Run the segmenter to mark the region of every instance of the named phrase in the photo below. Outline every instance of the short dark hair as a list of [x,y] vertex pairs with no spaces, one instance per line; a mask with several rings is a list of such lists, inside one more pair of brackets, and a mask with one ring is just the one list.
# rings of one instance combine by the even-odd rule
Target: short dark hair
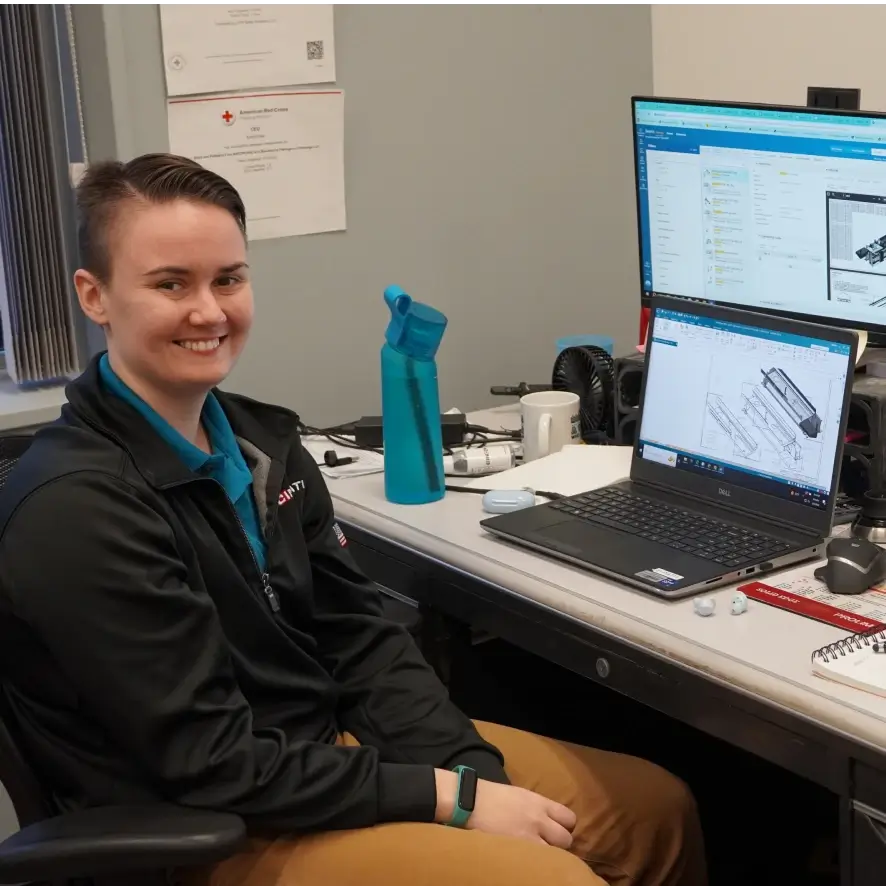
[[233,217],[246,238],[246,217],[244,204],[238,192],[227,180],[190,159],[170,154],[153,153],[140,156],[126,163],[105,161],[90,165],[77,187],[76,194],[79,213],[78,235],[81,265],[105,283],[109,280],[111,269],[108,235],[120,205],[128,200],[141,200],[158,204],[180,199],[205,203],[226,209]]

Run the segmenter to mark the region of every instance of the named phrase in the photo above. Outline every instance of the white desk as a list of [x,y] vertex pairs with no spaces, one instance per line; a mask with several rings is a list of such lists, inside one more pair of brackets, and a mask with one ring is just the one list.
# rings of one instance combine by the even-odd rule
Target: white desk
[[[840,831],[840,886],[882,886],[881,872],[886,869],[886,699],[811,676],[811,651],[847,635],[844,631],[751,600],[748,612],[738,617],[727,613],[731,589],[717,591],[718,611],[711,619],[695,616],[690,601],[667,602],[491,537],[477,525],[482,516],[480,495],[451,492],[440,503],[411,507],[393,505],[384,498],[382,475],[329,481],[338,517],[351,530],[356,555],[366,556],[378,581],[411,586],[432,610],[480,628],[817,783],[838,796]],[[518,414],[508,409],[471,414],[471,422],[492,427],[517,427]],[[611,470],[600,482],[612,482]]]
[[[698,675],[881,753],[886,754],[886,700],[811,675],[810,658],[812,650],[847,635],[844,631],[751,601],[748,613],[732,617],[727,610],[732,590],[715,591],[717,614],[709,619],[695,616],[690,601],[667,602],[617,584],[606,579],[492,538],[477,525],[483,515],[479,495],[448,493],[442,501],[425,506],[397,506],[384,499],[382,475],[328,481],[338,518],[375,536],[498,587],[502,593],[519,596]],[[471,414],[470,420],[478,425],[514,427],[518,418],[509,410]]]

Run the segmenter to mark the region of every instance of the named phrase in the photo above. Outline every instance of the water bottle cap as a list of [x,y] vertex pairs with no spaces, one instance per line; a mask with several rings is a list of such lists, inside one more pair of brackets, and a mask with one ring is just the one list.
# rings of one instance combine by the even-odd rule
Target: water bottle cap
[[439,347],[448,321],[444,314],[430,306],[414,301],[400,286],[389,286],[384,293],[384,298],[391,311],[391,318],[386,331],[386,339],[392,348],[409,357],[428,360],[434,357]]

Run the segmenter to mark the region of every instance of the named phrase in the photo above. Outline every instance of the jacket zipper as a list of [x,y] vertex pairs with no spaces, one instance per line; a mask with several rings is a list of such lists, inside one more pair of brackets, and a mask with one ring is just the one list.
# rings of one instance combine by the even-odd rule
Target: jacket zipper
[[281,608],[277,596],[270,583],[270,574],[266,573],[262,573],[263,591],[267,599],[273,613],[279,613]]
[[[261,569],[243,524],[233,504],[228,497],[221,483],[213,478],[200,478],[209,480],[219,486],[240,530],[242,537],[251,556],[256,572],[259,576],[262,584],[262,592],[273,614],[279,613],[281,609],[279,599],[270,582],[270,577],[269,573]],[[266,542],[270,537],[276,524],[268,524]]]
[[[220,487],[240,529],[243,538],[252,558],[253,563],[262,583],[262,592],[271,610],[275,614],[279,613],[281,609],[279,599],[270,582],[270,576],[268,572],[262,571],[243,524],[233,504],[228,497],[222,485],[216,480],[212,480]],[[266,542],[270,537],[273,526],[268,524]]]

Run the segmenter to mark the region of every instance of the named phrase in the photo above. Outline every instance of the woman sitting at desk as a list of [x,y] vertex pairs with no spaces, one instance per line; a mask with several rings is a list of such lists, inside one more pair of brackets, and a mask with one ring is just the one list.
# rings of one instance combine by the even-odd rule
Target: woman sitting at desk
[[3,669],[11,676],[9,698],[28,755],[62,808],[162,801],[241,814],[256,834],[247,851],[193,880],[218,886],[389,886],[393,884],[452,884],[698,886],[706,882],[701,833],[693,800],[682,782],[648,762],[471,721],[455,708],[405,630],[383,618],[379,592],[352,562],[319,469],[300,445],[295,414],[286,409],[218,391],[246,344],[253,318],[244,206],[232,185],[188,159],[149,154],[125,164],[110,162],[93,165],[78,187],[82,268],[74,276],[82,310],[106,332],[108,347],[68,389],[68,403],[59,422],[41,432],[5,487],[0,514],[0,628],[4,637]]

